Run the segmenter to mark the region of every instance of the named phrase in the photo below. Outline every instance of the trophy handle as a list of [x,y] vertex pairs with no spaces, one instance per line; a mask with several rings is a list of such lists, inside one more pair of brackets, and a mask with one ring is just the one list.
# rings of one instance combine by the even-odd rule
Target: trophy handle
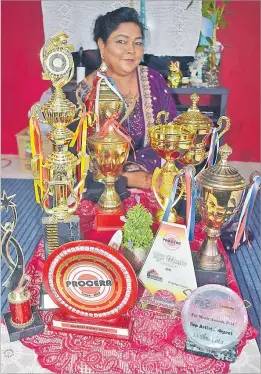
[[[167,207],[162,204],[162,200],[160,197],[160,196],[156,190],[156,182],[160,174],[164,174],[164,172],[162,172],[163,169],[157,167],[154,171],[153,175],[152,176],[152,189],[157,200],[157,201],[162,209],[163,210],[165,211],[166,208]],[[184,193],[184,185],[182,182],[182,187],[176,199],[174,200],[173,205],[173,206],[180,200]],[[173,176],[173,181],[171,182],[174,182],[174,178]],[[164,183],[164,179],[162,183],[163,185]]]
[[217,140],[219,140],[224,134],[226,132],[229,130],[231,125],[230,120],[229,118],[225,116],[221,116],[218,120],[217,125],[219,126],[215,129],[218,131],[222,128],[223,120],[225,120],[225,126],[222,132],[218,135]]
[[158,178],[158,177],[161,173],[161,169],[157,167],[154,171],[152,177],[152,189],[157,200],[157,201],[162,209],[164,209],[164,208],[159,197],[157,192],[156,191],[156,182]]
[[[261,177],[261,173],[257,171],[253,171],[255,172],[252,172],[249,178],[250,181],[248,187],[250,187],[254,182],[254,177],[258,176]],[[261,188],[261,184],[258,189],[260,190]]]
[[[169,112],[162,110],[164,111],[160,111],[157,115],[156,122],[159,126],[160,125],[163,123],[167,123],[167,122],[169,118]],[[164,116],[164,122],[161,122],[161,117]]]
[[201,156],[202,154],[201,161],[197,164],[200,164],[208,157],[209,153],[209,151],[206,151],[207,141],[210,135],[210,133],[209,133],[205,135],[202,141],[201,146]]

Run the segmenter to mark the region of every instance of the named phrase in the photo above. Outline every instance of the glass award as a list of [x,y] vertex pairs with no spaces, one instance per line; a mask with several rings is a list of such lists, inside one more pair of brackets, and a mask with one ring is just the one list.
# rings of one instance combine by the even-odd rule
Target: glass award
[[193,292],[188,297],[184,304],[182,311],[182,324],[187,337],[186,350],[192,353],[225,361],[234,362],[236,358],[236,347],[242,338],[246,330],[248,321],[247,312],[244,304],[242,300],[235,292],[228,288],[220,285],[211,284],[200,287]]

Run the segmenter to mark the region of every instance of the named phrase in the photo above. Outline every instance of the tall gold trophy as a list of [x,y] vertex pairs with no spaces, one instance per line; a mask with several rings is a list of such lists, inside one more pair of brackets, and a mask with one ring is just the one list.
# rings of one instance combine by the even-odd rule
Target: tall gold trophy
[[[78,108],[65,97],[62,87],[70,81],[74,73],[74,66],[72,54],[73,46],[67,43],[68,36],[62,32],[57,32],[41,49],[40,57],[43,69],[43,79],[51,80],[54,90],[52,97],[41,107],[37,104],[31,108],[30,133],[32,149],[32,169],[34,181],[36,200],[42,207],[47,216],[42,219],[44,235],[45,254],[47,258],[50,253],[64,243],[81,239],[79,217],[73,214],[77,209],[87,173],[89,161],[89,157],[86,153],[86,146],[87,126],[91,124],[91,118],[89,114],[83,112],[83,108],[78,101]],[[53,128],[47,135],[53,145],[53,152],[45,158],[42,152],[41,135],[38,123],[40,111],[44,118],[44,122],[49,124]],[[71,141],[75,141],[77,136],[80,147],[77,157],[71,153],[68,148]],[[75,120],[82,117],[75,135],[66,127]],[[75,169],[78,168],[78,176]],[[77,113],[78,118],[74,118]]]
[[[168,117],[168,113],[164,111],[158,113],[157,120],[158,124],[150,127],[149,132],[150,142],[152,147],[163,160],[167,161],[162,168],[156,168],[152,177],[152,188],[156,198],[161,208],[156,212],[155,222],[161,222],[169,200],[173,186],[173,182],[176,175],[180,172],[174,162],[185,156],[192,146],[195,134],[195,132],[193,128],[182,125],[171,123],[167,123]],[[169,222],[183,223],[184,222],[183,218],[178,216],[176,210],[172,207],[169,217]],[[177,196],[174,202],[174,206],[176,204],[183,194],[185,190],[185,185],[183,180],[179,185]],[[161,117],[165,116],[164,123],[161,123]],[[158,183],[160,185],[159,190],[157,187]]]
[[230,166],[227,162],[228,156],[232,153],[232,149],[226,144],[219,148],[220,161],[215,165],[199,173],[197,177],[197,182],[199,190],[199,196],[197,200],[197,209],[202,218],[206,237],[201,246],[199,251],[194,258],[194,265],[197,278],[198,286],[210,283],[216,283],[226,285],[226,270],[223,257],[220,253],[217,241],[221,234],[221,229],[225,227],[239,211],[242,206],[244,193],[247,187],[247,183],[234,167]]
[[98,171],[98,174],[102,176],[102,180],[105,186],[104,192],[102,194],[99,199],[96,214],[96,228],[98,231],[107,230],[112,230],[120,228],[124,224],[120,217],[124,215],[122,207],[122,203],[118,194],[115,189],[115,183],[122,172],[123,167],[128,157],[131,142],[131,138],[119,130],[118,124],[112,117],[107,119],[101,131],[88,138],[87,144],[88,152],[95,167]]

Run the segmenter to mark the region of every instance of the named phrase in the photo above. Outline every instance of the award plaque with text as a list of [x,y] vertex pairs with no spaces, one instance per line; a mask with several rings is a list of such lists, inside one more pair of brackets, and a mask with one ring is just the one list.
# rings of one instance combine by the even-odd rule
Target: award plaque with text
[[60,247],[47,258],[44,269],[44,286],[51,298],[59,308],[54,314],[49,328],[52,330],[122,339],[129,339],[133,323],[127,313],[134,303],[137,295],[137,280],[133,269],[126,259],[117,251],[107,245],[97,242],[84,240],[65,244]]
[[187,299],[182,310],[182,322],[187,338],[186,350],[195,354],[226,361],[234,362],[236,358],[236,347],[242,338],[246,330],[248,321],[246,308],[241,298],[235,292],[228,288],[220,285],[211,284],[200,287],[193,292]]
[[141,299],[141,307],[163,313],[172,315],[176,315],[180,310],[180,305],[193,290],[197,288],[196,280],[186,226],[167,222],[162,222],[155,238],[151,249],[146,259],[139,275],[139,279],[146,289]]

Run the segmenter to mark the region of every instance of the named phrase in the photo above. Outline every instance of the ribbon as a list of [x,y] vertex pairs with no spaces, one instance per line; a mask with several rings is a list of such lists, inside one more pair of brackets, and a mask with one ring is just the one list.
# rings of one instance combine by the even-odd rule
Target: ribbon
[[[36,200],[37,203],[40,203],[44,193],[43,178],[43,169],[42,171],[43,165],[42,144],[41,134],[38,122],[36,116],[32,116],[30,119],[29,127],[32,155],[32,161],[37,155],[38,159],[38,163],[37,163],[39,174],[39,179],[34,179],[34,188]],[[39,188],[40,190],[40,195],[39,192]]]
[[119,113],[115,113],[109,118],[108,118],[102,127],[97,134],[100,136],[105,136],[108,134],[110,126],[111,128],[112,126],[116,133],[123,137],[130,145],[133,151],[134,155],[134,159],[136,159],[135,151],[132,138],[131,137],[127,131],[117,120],[119,117]]
[[197,189],[196,191],[195,185],[195,181],[193,173],[191,169],[185,167],[186,194],[187,198],[186,203],[186,220],[187,228],[189,236],[189,241],[193,241],[194,237],[195,225],[196,203]]
[[216,143],[218,140],[218,134],[216,128],[213,128],[212,133],[210,147],[207,161],[208,167],[212,166],[214,163],[215,147]]
[[[94,113],[94,118],[92,118],[93,113],[88,112],[84,112],[79,122],[73,138],[70,143],[70,147],[74,146],[74,145],[77,139],[77,150],[78,154],[80,157],[80,163],[78,166],[78,182],[80,182],[83,178],[83,172],[85,169],[86,158],[87,136],[87,131],[88,127],[92,127],[96,120],[96,116]],[[84,186],[84,184],[82,184],[79,189],[78,194],[79,195],[83,192]]]
[[241,213],[235,237],[235,240],[233,246],[234,252],[238,247],[242,237],[244,235],[243,239],[246,240],[247,238],[247,231],[249,223],[250,218],[252,214],[253,209],[256,197],[260,187],[261,183],[261,176],[259,175],[255,175],[252,180],[252,184],[249,189],[246,197],[244,203]]

